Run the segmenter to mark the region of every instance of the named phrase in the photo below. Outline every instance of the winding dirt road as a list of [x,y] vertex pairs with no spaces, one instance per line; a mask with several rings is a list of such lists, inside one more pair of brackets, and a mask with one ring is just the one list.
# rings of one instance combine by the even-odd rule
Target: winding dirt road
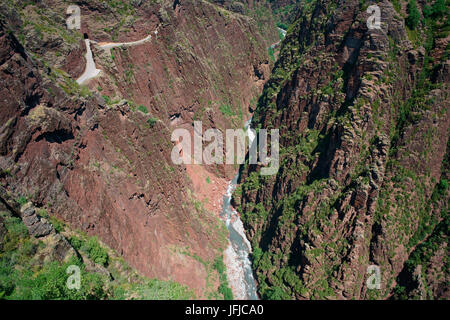
[[[93,78],[97,77],[100,74],[101,70],[96,68],[96,67],[91,48],[91,43],[96,44],[100,48],[109,52],[112,48],[121,47],[123,46],[128,47],[140,45],[153,39],[151,34],[146,37],[140,40],[129,42],[116,43],[112,42],[103,42],[97,43],[96,41],[92,41],[88,39],[85,39],[86,47],[86,52],[85,56],[86,60],[86,65],[85,70],[81,76],[77,80],[77,84],[82,84]],[[158,29],[152,32],[156,36],[158,33]]]
[[92,51],[90,45],[91,41],[89,39],[85,39],[86,48],[86,52],[85,56],[86,60],[86,65],[85,70],[81,76],[76,80],[78,84],[82,84],[88,80],[95,77],[99,74],[101,70],[96,68],[95,61],[94,63]]

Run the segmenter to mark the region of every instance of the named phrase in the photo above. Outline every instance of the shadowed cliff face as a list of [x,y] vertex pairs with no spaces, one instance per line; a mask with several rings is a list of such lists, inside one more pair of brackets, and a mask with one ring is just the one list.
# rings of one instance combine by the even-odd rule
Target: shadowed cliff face
[[[226,243],[226,232],[216,216],[205,210],[197,198],[185,168],[173,165],[170,156],[173,145],[170,139],[172,130],[180,126],[190,128],[193,120],[203,120],[205,129],[212,127],[226,128],[240,126],[246,118],[251,98],[258,96],[268,76],[269,68],[266,45],[253,19],[224,9],[208,2],[182,0],[173,8],[173,1],[156,1],[113,7],[99,1],[79,2],[82,12],[82,32],[65,30],[65,4],[55,1],[44,1],[34,4],[6,4],[1,7],[0,60],[0,87],[3,106],[0,112],[0,178],[2,190],[17,198],[23,196],[73,227],[98,236],[146,276],[174,280],[193,288],[201,298],[218,283],[206,267],[221,255]],[[82,34],[98,42],[129,42],[141,39],[158,29],[151,41],[132,47],[112,49],[110,53],[91,43],[97,67],[102,70],[99,77],[80,87],[74,80],[83,72],[85,47]],[[231,105],[232,115],[219,111],[222,105]]]
[[[441,260],[443,252],[447,252],[448,227],[448,161],[446,157],[449,125],[448,54],[448,36],[441,32],[446,18],[434,17],[408,34],[402,15],[407,16],[405,2],[396,11],[389,1],[378,2],[381,12],[382,30],[368,30],[366,22],[369,15],[359,1],[313,1],[303,5],[282,46],[279,59],[259,101],[254,117],[254,127],[278,128],[280,132],[280,170],[276,176],[260,177],[258,166],[251,165],[244,168],[244,179],[235,199],[254,249],[253,261],[261,295],[265,298],[359,298],[448,298],[448,262]],[[381,271],[381,290],[369,290],[365,282],[371,274],[366,272],[369,265],[379,266]]]

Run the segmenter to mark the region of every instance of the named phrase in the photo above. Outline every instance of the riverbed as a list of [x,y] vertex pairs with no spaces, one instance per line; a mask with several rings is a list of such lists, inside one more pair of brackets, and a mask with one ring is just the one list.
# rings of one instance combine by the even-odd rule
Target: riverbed
[[[246,236],[243,224],[238,213],[234,209],[231,205],[232,194],[236,187],[239,177],[239,170],[234,179],[230,182],[226,193],[223,197],[223,204],[222,217],[225,221],[229,234],[229,244],[225,252],[225,257],[224,261],[227,268],[227,276],[235,299],[244,300],[258,300],[257,287],[253,272],[252,265],[250,259],[250,255],[252,251],[251,245]],[[251,119],[246,122],[245,129],[247,129],[250,146],[253,142],[255,137],[254,131],[251,130]]]

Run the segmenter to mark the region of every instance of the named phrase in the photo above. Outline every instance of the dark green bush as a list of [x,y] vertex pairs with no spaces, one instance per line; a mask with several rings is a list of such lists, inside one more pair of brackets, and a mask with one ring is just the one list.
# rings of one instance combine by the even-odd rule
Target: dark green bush
[[148,112],[148,109],[143,105],[139,105],[137,108],[138,110],[145,114],[149,113]]
[[81,251],[87,254],[90,259],[96,263],[100,264],[103,266],[107,266],[109,261],[109,256],[106,249],[103,248],[99,243],[97,237],[91,237],[86,241],[83,239],[74,236],[69,239],[70,244],[78,251]]
[[282,29],[287,30],[289,26],[285,23],[281,22],[277,22],[277,27],[281,28]]
[[219,293],[223,294],[225,300],[233,300],[233,296],[232,291],[226,284],[222,283],[221,285],[220,283],[219,290],[218,288]]
[[417,7],[417,3],[416,0],[410,0],[407,7],[408,16],[406,20],[406,23],[408,27],[412,30],[414,30],[418,25],[420,21],[420,13]]
[[20,196],[17,202],[21,205],[23,205],[27,203],[28,201],[26,197],[25,196],[21,196],[21,198]]
[[265,291],[263,295],[263,299],[270,300],[286,300],[291,299],[290,295],[285,292],[279,287],[274,287]]
[[219,293],[223,295],[225,300],[231,300],[233,299],[233,295],[231,290],[228,285],[227,277],[225,271],[226,268],[222,256],[220,256],[216,258],[214,262],[213,267],[219,274],[220,285],[218,289]]
[[104,266],[108,266],[109,257],[107,251],[102,247],[100,245],[97,239],[97,237],[91,237],[81,248],[81,250],[86,252],[91,260],[95,262]]
[[[43,268],[35,275],[32,271],[28,269],[21,272],[14,270],[10,277],[14,283],[14,291],[7,298],[17,300],[74,300],[105,299],[107,294],[104,289],[104,283],[100,275],[92,273],[86,273],[82,264],[74,257],[72,260],[64,264],[60,264],[56,261],[44,264]],[[80,290],[67,288],[67,280],[70,275],[65,272],[70,265],[78,265],[81,270],[80,278],[81,280],[81,286]]]
[[147,122],[147,123],[151,128],[156,124],[157,120],[157,119],[152,117],[148,119]]
[[445,0],[436,0],[432,7],[432,13],[433,17],[437,18],[444,17],[447,15],[448,8]]

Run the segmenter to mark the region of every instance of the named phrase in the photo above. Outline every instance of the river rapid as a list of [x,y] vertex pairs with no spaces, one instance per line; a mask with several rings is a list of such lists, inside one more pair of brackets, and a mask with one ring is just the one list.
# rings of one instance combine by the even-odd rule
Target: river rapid
[[[251,245],[246,236],[243,224],[238,214],[231,205],[232,194],[236,187],[239,177],[239,170],[234,179],[230,182],[226,193],[223,197],[223,204],[222,217],[225,221],[229,234],[229,244],[225,252],[225,262],[227,269],[228,280],[232,289],[233,293],[235,299],[246,300],[258,300],[257,287],[253,272],[252,265],[249,257],[252,251]],[[251,129],[251,119],[245,123],[245,129],[247,129],[250,146],[253,142],[255,137],[255,132]]]

